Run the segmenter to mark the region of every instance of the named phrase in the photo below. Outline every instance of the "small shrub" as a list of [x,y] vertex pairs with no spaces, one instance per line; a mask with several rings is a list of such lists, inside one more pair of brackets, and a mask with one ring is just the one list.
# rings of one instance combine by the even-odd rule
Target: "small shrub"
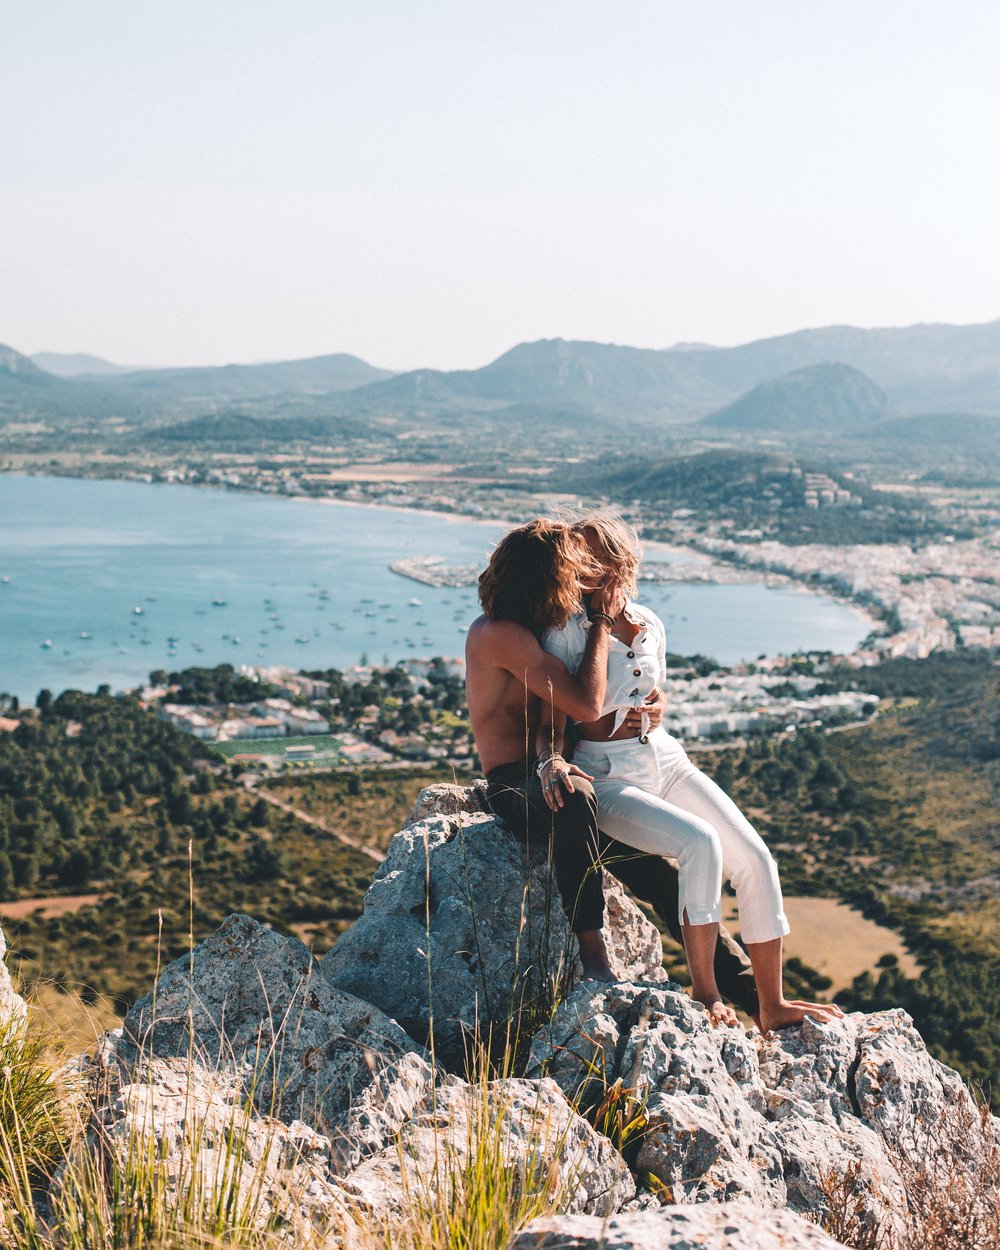
[[61,1106],[62,1098],[43,1040],[29,1034],[19,1021],[9,1021],[0,1026],[0,1193],[8,1198],[18,1190],[33,1190],[50,1175],[61,1155],[66,1132]]

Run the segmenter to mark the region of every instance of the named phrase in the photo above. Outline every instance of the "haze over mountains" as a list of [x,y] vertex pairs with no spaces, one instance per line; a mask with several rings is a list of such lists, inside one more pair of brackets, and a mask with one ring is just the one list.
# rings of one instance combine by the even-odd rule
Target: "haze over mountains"
[[[730,432],[816,428],[853,433],[889,419],[928,413],[1000,417],[1000,321],[971,326],[927,325],[885,329],[837,327],[801,331],[725,349],[686,344],[662,350],[556,339],[520,344],[480,369],[451,371],[424,369],[395,373],[345,354],[266,364],[178,369],[125,370],[93,357],[67,357],[42,353],[33,361],[8,348],[0,348],[0,419],[62,420],[73,415],[114,416],[160,424],[244,405],[256,415],[338,419],[383,416],[513,415],[528,406],[542,413],[583,414],[614,424],[626,417],[676,424],[712,418],[706,427]],[[54,373],[37,367],[46,361]]]

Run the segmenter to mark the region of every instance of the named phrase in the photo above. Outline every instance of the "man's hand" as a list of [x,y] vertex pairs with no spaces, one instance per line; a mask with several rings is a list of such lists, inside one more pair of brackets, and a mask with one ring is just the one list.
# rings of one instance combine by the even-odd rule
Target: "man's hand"
[[648,724],[649,729],[654,729],[660,725],[668,704],[667,694],[659,689],[654,689],[645,699],[643,708],[629,708],[622,725],[636,735],[642,732],[642,717],[644,712],[649,717]]
[[564,805],[562,790],[563,785],[570,794],[576,791],[572,779],[575,775],[591,782],[594,778],[573,764],[569,763],[557,755],[540,767],[539,774],[543,795],[547,804],[554,812]]

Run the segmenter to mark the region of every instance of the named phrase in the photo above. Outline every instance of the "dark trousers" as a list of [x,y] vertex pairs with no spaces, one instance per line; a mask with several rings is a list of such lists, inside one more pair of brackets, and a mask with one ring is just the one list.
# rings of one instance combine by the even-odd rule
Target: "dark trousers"
[[[545,802],[533,758],[499,766],[487,773],[487,800],[492,812],[518,835],[551,848],[556,881],[573,932],[603,928],[604,910],[602,868],[609,870],[634,896],[652,905],[675,941],[683,945],[679,918],[679,888],[677,867],[661,857],[642,852],[599,832],[596,798],[591,784],[582,778],[574,778],[575,793],[563,792],[564,806],[554,813]],[[723,997],[752,1017],[759,1012],[759,1003],[749,959],[737,942],[720,926],[714,964],[718,988]]]
[[603,883],[600,864],[596,798],[592,786],[583,778],[574,778],[575,794],[563,792],[564,806],[553,812],[545,801],[533,758],[497,766],[487,774],[487,801],[494,814],[517,835],[537,845],[550,846],[556,881],[567,918],[574,933],[603,928],[604,915]]

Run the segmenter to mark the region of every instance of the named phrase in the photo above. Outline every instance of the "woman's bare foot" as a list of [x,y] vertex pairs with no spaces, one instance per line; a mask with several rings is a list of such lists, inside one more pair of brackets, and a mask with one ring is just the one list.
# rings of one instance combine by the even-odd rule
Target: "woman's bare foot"
[[729,1026],[737,1026],[739,1022],[735,1011],[716,996],[706,994],[706,998],[695,998],[707,1009],[712,1026],[716,1027],[720,1025]]
[[816,1003],[806,1000],[796,1000],[789,1000],[793,1006],[804,1007],[808,1009],[819,1010],[828,1013],[834,1018],[844,1018],[845,1014],[842,1008],[835,1003]]
[[759,1026],[762,1033],[801,1024],[807,1018],[819,1023],[824,1023],[843,1016],[843,1011],[834,1004],[822,1004],[799,1000],[790,1001],[783,998],[776,1004],[760,1008]]

